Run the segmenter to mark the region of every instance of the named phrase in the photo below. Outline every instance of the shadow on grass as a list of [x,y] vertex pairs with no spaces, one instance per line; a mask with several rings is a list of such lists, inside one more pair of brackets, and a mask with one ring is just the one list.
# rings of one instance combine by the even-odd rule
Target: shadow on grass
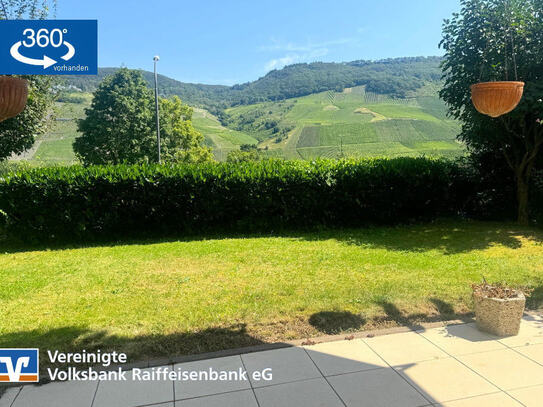
[[310,241],[333,240],[366,248],[380,248],[393,251],[422,252],[437,250],[446,255],[482,250],[495,245],[500,245],[513,249],[521,248],[523,238],[543,243],[543,230],[535,227],[523,227],[513,223],[475,222],[460,220],[448,220],[429,223],[388,227],[370,227],[354,229],[339,228],[290,231],[265,231],[261,233],[221,232],[163,237],[150,237],[128,238],[120,240],[99,240],[72,242],[45,242],[30,244],[0,236],[0,253],[12,253],[41,250],[57,250],[99,247],[112,247],[122,245],[146,245],[176,242],[187,242],[231,239],[264,238],[287,238]]
[[439,298],[431,297],[429,301],[428,307],[425,307],[424,312],[408,313],[399,309],[395,304],[384,299],[373,301],[384,310],[384,315],[377,315],[367,320],[363,315],[356,314],[346,311],[322,311],[311,315],[308,321],[310,325],[320,332],[331,335],[336,334],[340,334],[363,330],[394,326],[405,326],[416,329],[420,328],[422,323],[426,323],[448,321],[457,319],[466,321],[471,320],[473,316],[473,312],[455,312],[453,305]]
[[435,306],[435,313],[431,309],[427,312],[407,313],[401,310],[394,304],[385,300],[381,300],[375,301],[375,304],[381,306],[386,316],[381,318],[381,322],[389,321],[401,326],[406,326],[415,329],[423,329],[421,325],[422,323],[426,323],[447,321],[455,319],[468,321],[473,317],[473,313],[467,312],[458,313],[454,311],[454,307],[449,303],[437,298],[430,298],[429,301]]
[[347,311],[323,311],[311,315],[308,322],[312,326],[319,331],[331,335],[346,332],[359,330],[367,322],[365,318]]
[[498,223],[455,221],[443,222],[386,228],[374,228],[356,231],[339,232],[339,239],[354,245],[370,248],[379,248],[393,251],[412,252],[416,253],[436,250],[446,255],[457,254],[486,249],[495,245],[499,245],[513,249],[521,248],[523,239],[531,240],[539,243],[543,242],[543,231],[534,227],[523,227],[509,223]]
[[542,285],[535,287],[529,297],[527,297],[526,306],[529,309],[536,310],[534,309],[539,309],[543,307],[543,285]]
[[71,326],[42,331],[35,330],[9,333],[0,335],[0,347],[25,348],[40,348],[40,370],[44,371],[48,367],[61,367],[52,365],[46,351],[75,352],[84,350],[91,352],[99,350],[103,353],[113,351],[126,353],[128,357],[128,363],[140,362],[148,359],[191,355],[265,344],[266,343],[248,334],[245,323],[224,328],[211,328],[195,332],[188,332],[165,334],[142,335],[133,337],[127,337],[109,334],[105,331],[96,331],[84,328]]

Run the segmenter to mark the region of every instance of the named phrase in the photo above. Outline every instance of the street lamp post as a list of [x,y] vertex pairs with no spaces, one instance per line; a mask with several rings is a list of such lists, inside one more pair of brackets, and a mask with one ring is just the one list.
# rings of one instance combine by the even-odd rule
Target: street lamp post
[[156,119],[156,131],[157,135],[158,155],[158,163],[161,164],[161,145],[160,130],[159,111],[158,88],[157,67],[157,63],[160,59],[159,56],[154,56],[153,60],[154,62],[154,71],[155,93],[155,97]]

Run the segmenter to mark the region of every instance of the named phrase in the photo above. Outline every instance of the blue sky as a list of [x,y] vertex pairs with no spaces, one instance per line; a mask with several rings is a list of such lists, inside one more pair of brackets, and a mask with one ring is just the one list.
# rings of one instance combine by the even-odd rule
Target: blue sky
[[185,82],[191,82],[229,85],[254,80],[266,74],[269,70],[293,63],[319,61],[349,61],[359,59],[377,59],[389,57],[441,55],[442,51],[438,49],[443,19],[459,9],[459,0],[327,0],[233,0],[229,1],[167,0],[142,1],[138,0],[58,0],[57,19],[97,19],[99,26],[99,66],[122,66],[152,70],[152,57],[156,54],[160,55],[159,72]]

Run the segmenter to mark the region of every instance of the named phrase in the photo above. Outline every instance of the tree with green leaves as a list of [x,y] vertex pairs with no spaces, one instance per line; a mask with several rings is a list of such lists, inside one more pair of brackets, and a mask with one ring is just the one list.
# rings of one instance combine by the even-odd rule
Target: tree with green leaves
[[[442,45],[445,51],[443,66],[445,85],[440,94],[449,107],[451,115],[463,123],[460,137],[474,154],[494,154],[502,157],[502,162],[512,170],[516,184],[518,207],[518,222],[525,224],[530,220],[529,207],[530,185],[537,166],[542,162],[543,137],[543,0],[461,0],[461,13],[455,13],[451,19],[444,22]],[[476,111],[471,101],[470,86],[477,82],[517,80],[526,82],[523,100],[513,112],[496,119],[485,116]]]
[[211,151],[208,147],[203,146],[204,138],[202,134],[194,129],[192,122],[193,108],[183,103],[179,97],[175,96],[170,99],[160,99],[160,134],[164,141],[161,144],[163,157],[166,162],[202,163],[213,159]]
[[[44,133],[49,127],[55,95],[53,91],[54,78],[46,76],[20,76],[29,81],[29,95],[27,105],[22,113],[15,117],[0,123],[0,161],[8,158],[13,154],[19,154],[32,147],[36,137]],[[0,0],[0,20],[11,19],[44,19],[55,9],[56,1],[39,0]]]
[[[155,123],[156,117],[153,94],[146,84],[141,72],[122,68],[113,75],[106,77],[95,92],[91,106],[86,111],[86,118],[79,121],[78,128],[81,134],[74,142],[74,150],[79,159],[86,164],[110,164],[152,162],[158,161],[157,143],[155,133]],[[200,162],[211,159],[210,149],[202,146],[203,136],[192,127],[192,108],[183,104],[178,97],[171,100],[160,99],[161,142],[164,160],[168,162]]]
[[7,19],[11,20],[16,19],[46,19],[50,14],[56,10],[57,0],[0,0],[0,19]]

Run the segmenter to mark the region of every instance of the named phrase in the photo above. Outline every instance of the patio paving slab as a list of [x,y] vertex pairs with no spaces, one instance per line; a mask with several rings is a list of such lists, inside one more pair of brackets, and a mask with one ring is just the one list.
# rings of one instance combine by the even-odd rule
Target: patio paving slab
[[343,341],[323,343],[306,347],[307,352],[324,376],[328,376],[340,374],[350,373],[372,369],[388,367],[387,363],[382,360],[365,342],[359,339],[348,341]]
[[538,316],[528,315],[522,319],[519,334],[515,336],[508,337],[498,340],[506,346],[513,347],[524,346],[543,343],[543,316]]
[[498,392],[500,389],[490,383],[458,361],[452,358],[427,361],[395,367],[403,376],[423,393],[430,401],[440,403],[470,397]]
[[517,347],[513,349],[518,352],[532,360],[541,365],[543,365],[543,344],[536,344],[538,345],[533,345],[521,347]]
[[[291,347],[264,351],[260,348],[254,348],[252,353],[214,358],[217,353],[206,355],[212,359],[174,364],[166,364],[162,368],[190,371],[247,371],[249,380],[213,381],[132,381],[132,373],[128,373],[129,381],[71,382],[55,382],[40,386],[32,385],[8,388],[0,399],[0,407],[50,406],[83,407],[271,407],[319,407],[407,407],[438,406],[453,407],[518,406],[543,407],[543,317],[535,314],[525,315],[519,337],[496,338],[477,331],[473,324],[454,325],[417,331],[412,331],[373,337],[322,343],[303,347]],[[251,373],[272,368],[273,381],[252,380]]]
[[518,388],[543,384],[543,366],[540,365],[511,349],[468,355],[459,357],[459,360],[478,373],[503,390],[508,390]]
[[347,407],[414,407],[430,405],[430,402],[391,368],[380,369],[335,376],[328,378],[329,382],[344,402]]
[[283,384],[274,386],[255,389],[255,393],[260,407],[297,407],[301,406],[322,407],[344,407],[344,405],[325,379],[321,378],[304,381]]
[[7,388],[5,392],[0,396],[0,407],[10,407],[13,402],[19,393],[21,389],[21,388],[17,387],[13,387],[11,388]]
[[501,349],[505,349],[507,347],[498,341],[499,337],[494,336],[480,331],[476,328],[474,324],[464,324],[460,325],[452,325],[440,328],[430,329],[419,333],[428,340],[436,345],[449,354],[455,356],[463,355]]
[[186,400],[178,401],[175,402],[175,407],[258,407],[257,402],[252,390],[244,390],[235,392],[215,395]]
[[415,332],[406,332],[402,333],[382,336],[364,339],[365,342],[379,355],[392,366],[401,365],[423,361],[449,357],[450,356],[431,343],[419,334]]
[[[252,388],[248,380],[232,380],[226,381],[206,380],[200,381],[175,381],[175,399],[178,400],[216,394],[248,389]],[[214,359],[178,364],[174,365],[174,371],[180,368],[186,371],[207,371],[211,368],[215,371],[229,371],[236,372],[244,368],[241,357],[239,355],[235,356]]]
[[[169,380],[151,381],[135,381],[130,378],[128,381],[100,381],[94,402],[91,407],[131,407],[149,404],[168,403],[174,401],[174,389],[173,382]],[[143,369],[144,372],[152,369]],[[18,407],[15,403],[14,407]]]
[[436,407],[522,407],[522,405],[511,397],[501,391],[500,393],[497,393],[488,395],[480,396],[464,399],[443,403],[435,404]]
[[34,385],[24,386],[22,390],[18,396],[14,406],[19,407],[56,407],[60,406],[81,407],[87,407],[91,405],[98,385],[98,381],[92,382],[56,382],[41,386]]
[[[317,378],[323,377],[315,365],[306,352],[304,348],[292,347],[290,348],[280,349],[242,355],[241,357],[249,375],[252,384],[255,388],[259,387]],[[256,381],[252,379],[253,372],[258,371],[262,372],[262,370],[272,368],[273,378],[271,381]]]
[[532,387],[514,390],[508,392],[510,395],[519,401],[527,407],[540,407],[543,403],[543,386],[535,386]]

